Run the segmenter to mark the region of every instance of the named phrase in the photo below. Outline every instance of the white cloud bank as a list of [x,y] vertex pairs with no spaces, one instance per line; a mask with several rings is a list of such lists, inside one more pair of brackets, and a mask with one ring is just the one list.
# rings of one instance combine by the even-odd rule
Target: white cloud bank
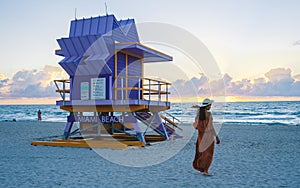
[[[210,82],[204,74],[199,78],[195,78],[195,77],[188,81],[177,79],[172,85],[170,89],[173,96],[182,97],[209,96],[227,96],[258,97],[275,96],[300,97],[300,75],[296,75],[292,76],[290,68],[275,68],[264,74],[264,76],[253,80],[245,79],[234,81],[230,75],[225,74],[222,79],[211,81]],[[11,78],[7,78],[3,75],[0,74],[0,99],[17,98],[36,98],[59,97],[59,95],[55,92],[56,88],[53,82],[54,79],[68,78],[64,71],[60,67],[50,66],[46,66],[41,70],[23,70],[19,71]]]
[[171,92],[177,92],[182,97],[205,96],[232,96],[255,97],[277,96],[284,97],[284,96],[291,97],[300,97],[300,75],[292,76],[290,68],[275,68],[277,69],[272,69],[268,72],[263,75],[265,76],[252,80],[244,79],[237,81],[233,81],[232,77],[227,74],[224,75],[222,79],[211,81],[207,80],[209,79],[203,75],[199,78],[193,78],[189,81],[179,80],[175,81],[172,86]]
[[46,65],[42,70],[23,70],[19,71],[11,78],[7,78],[6,79],[4,75],[0,75],[0,96],[2,99],[13,98],[37,98],[52,97],[56,97],[57,95],[55,92],[56,88],[53,82],[54,79],[66,78],[66,75],[62,69],[58,67]]

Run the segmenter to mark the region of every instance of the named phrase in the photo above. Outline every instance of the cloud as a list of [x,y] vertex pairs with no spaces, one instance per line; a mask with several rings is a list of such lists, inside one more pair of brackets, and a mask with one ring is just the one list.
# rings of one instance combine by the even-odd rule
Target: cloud
[[179,79],[172,83],[172,85],[170,89],[170,91],[172,94],[172,96],[181,97],[193,97],[197,96],[199,92],[204,93],[210,93],[210,91],[209,82],[207,77],[203,75],[199,78],[194,77],[190,80],[186,81],[186,80]]
[[65,78],[66,76],[64,72],[61,68],[47,65],[40,70],[22,70],[15,73],[11,79],[0,76],[0,98],[11,97],[17,97],[15,98],[22,97],[33,98],[54,97],[58,95],[55,92],[56,89],[53,80],[56,79]]
[[296,41],[292,44],[295,45],[300,45],[300,40]]
[[[186,95],[187,91],[191,91],[193,88],[197,88],[196,95],[193,96],[247,96],[262,96],[260,97],[269,96],[300,96],[300,75],[296,75],[293,77],[290,69],[281,68],[271,69],[271,70],[264,74],[264,77],[257,78],[253,80],[245,79],[235,81],[227,74],[224,75],[222,79],[210,81],[203,75],[199,78],[193,78],[188,81],[178,80],[173,83],[171,91],[175,91],[180,92],[181,96],[185,96],[190,97],[190,95]],[[205,82],[201,80],[205,80]]]
[[293,77],[296,81],[300,81],[300,74],[294,76]]
[[[267,72],[261,77],[254,79],[255,80],[244,79],[236,81],[228,74],[224,74],[223,78],[216,80],[210,80],[205,75],[201,75],[199,78],[195,77],[189,80],[185,80],[179,79],[173,82],[171,88],[168,88],[172,95],[174,97],[216,96],[243,96],[248,97],[263,96],[293,96],[300,97],[300,74],[292,76],[292,71],[288,68],[275,68],[277,69],[272,69]],[[14,74],[12,78],[6,78],[4,75],[0,74],[0,98],[35,98],[58,97],[57,93],[55,92],[56,88],[53,82],[54,79],[60,79],[68,77],[63,69],[59,67],[51,66],[48,65],[40,70],[21,70]]]
[[[275,68],[277,69],[272,69],[266,73],[265,72],[265,77],[261,77],[256,79],[254,79],[254,81],[247,80],[247,81],[244,80],[240,86],[235,88],[229,86],[229,88],[228,88],[231,92],[231,94],[240,94],[244,96],[300,96],[300,88],[299,86],[300,82],[295,79],[291,74],[291,71],[288,67],[287,69],[283,68]],[[236,81],[238,82],[230,83],[233,85],[240,81]]]
[[0,75],[0,96],[5,93],[7,93],[8,89],[8,87],[9,79],[7,78],[5,78],[5,76],[1,74]]
[[291,82],[291,84],[294,80],[291,76],[291,71],[290,69],[278,68],[276,69],[272,69],[268,72],[265,74],[266,78],[268,78],[270,82],[276,83],[277,82]]

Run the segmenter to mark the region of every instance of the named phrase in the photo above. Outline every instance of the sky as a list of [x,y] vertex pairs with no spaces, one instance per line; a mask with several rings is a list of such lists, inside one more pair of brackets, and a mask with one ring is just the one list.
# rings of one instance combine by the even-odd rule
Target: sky
[[[176,95],[190,97],[201,96],[217,96],[226,95],[229,100],[300,100],[300,10],[300,0],[192,0],[182,1],[176,0],[152,1],[128,0],[124,3],[116,0],[106,1],[108,14],[115,14],[117,19],[134,18],[136,23],[145,23],[152,22],[170,24],[183,29],[200,40],[217,64],[220,72],[220,77],[213,80],[202,71],[193,71],[191,60],[177,49],[162,48],[164,52],[173,56],[175,68],[167,79],[173,83],[173,89]],[[0,0],[1,27],[0,32],[1,41],[0,46],[1,59],[0,80],[0,104],[15,103],[53,103],[58,96],[55,92],[54,80],[68,77],[58,64],[62,57],[55,56],[54,51],[59,48],[56,39],[68,36],[70,20],[75,19],[75,8],[77,18],[105,15],[105,0],[91,0],[87,1],[79,0],[55,0],[47,1],[29,0],[25,1],[17,0]],[[160,68],[161,72],[157,76],[162,78],[165,73],[164,65],[157,63],[152,70]],[[176,68],[184,69],[184,75],[180,75]],[[155,74],[148,67],[148,74]],[[188,92],[177,93],[183,89]],[[197,49],[199,46],[191,46]]]

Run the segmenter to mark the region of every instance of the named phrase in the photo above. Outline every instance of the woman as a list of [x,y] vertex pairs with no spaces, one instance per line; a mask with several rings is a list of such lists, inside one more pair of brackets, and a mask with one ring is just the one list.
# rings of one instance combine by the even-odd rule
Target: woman
[[198,135],[196,145],[196,150],[195,157],[193,163],[193,167],[197,170],[198,170],[203,173],[202,174],[206,176],[212,175],[208,173],[208,170],[211,164],[213,159],[214,147],[214,137],[216,137],[216,143],[219,144],[220,140],[214,128],[213,124],[213,120],[211,112],[209,111],[211,107],[213,101],[207,98],[205,99],[204,99],[195,119],[194,127],[198,130]]

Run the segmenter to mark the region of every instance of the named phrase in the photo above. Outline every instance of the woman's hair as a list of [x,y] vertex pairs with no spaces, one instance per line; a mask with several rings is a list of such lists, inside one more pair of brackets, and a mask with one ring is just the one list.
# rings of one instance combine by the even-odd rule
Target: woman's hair
[[200,107],[198,112],[199,116],[199,120],[205,120],[206,118],[206,107]]

